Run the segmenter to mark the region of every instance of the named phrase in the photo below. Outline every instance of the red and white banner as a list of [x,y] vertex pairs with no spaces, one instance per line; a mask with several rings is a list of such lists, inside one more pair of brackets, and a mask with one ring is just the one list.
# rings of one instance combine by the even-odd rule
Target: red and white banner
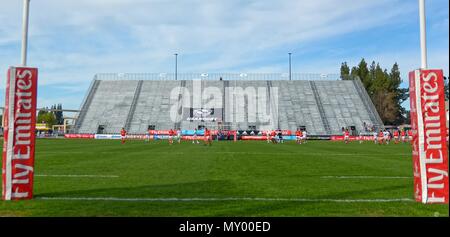
[[33,182],[35,150],[35,134],[36,112],[36,107],[38,72],[37,68],[19,67],[10,67],[8,71],[6,87],[5,108],[3,117],[5,126],[4,131],[3,156],[2,169],[2,196],[3,200],[31,199],[33,196]]
[[413,135],[413,148],[414,188],[416,201],[424,203],[449,203],[448,168],[448,150],[446,140],[446,125],[445,102],[443,74],[443,70],[416,70],[409,73],[410,89],[411,124]]
[[[265,136],[241,136],[241,138],[239,139],[244,140],[267,140],[267,137]],[[271,136],[270,138],[272,138]]]
[[151,130],[148,132],[152,135],[156,135],[154,134],[159,135],[168,135],[170,130]]
[[[293,132],[289,130],[281,130],[282,135],[285,136],[289,136],[294,135],[295,132]],[[264,136],[266,136],[267,132],[268,131],[261,131],[261,135]],[[271,134],[273,131],[270,131]]]
[[[171,130],[149,130],[150,135],[168,135],[170,131]],[[218,130],[210,130],[211,135],[216,135],[218,134]],[[203,130],[199,130],[199,132],[203,133]],[[178,131],[176,130],[172,130],[176,133]]]
[[96,135],[92,134],[65,134],[64,137],[67,138],[71,138],[86,139],[94,139],[94,136]]
[[[372,141],[374,140],[373,136],[349,136],[349,140],[352,141],[361,141],[359,140],[368,141]],[[335,141],[344,141],[344,136],[342,135],[332,135],[331,137],[330,135],[330,140]]]

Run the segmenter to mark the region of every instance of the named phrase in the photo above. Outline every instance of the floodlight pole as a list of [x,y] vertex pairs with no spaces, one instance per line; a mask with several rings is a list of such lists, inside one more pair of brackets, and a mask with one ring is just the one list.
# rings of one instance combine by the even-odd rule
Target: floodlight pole
[[28,34],[28,30],[29,10],[29,6],[30,0],[23,0],[23,21],[22,36],[22,40],[21,59],[21,64],[22,66],[26,66],[27,62],[27,48]]
[[293,53],[288,53],[289,55],[289,80],[293,79],[292,78],[291,73],[291,54]]
[[177,58],[178,54],[177,53],[173,54],[175,55],[175,80],[177,80]]
[[421,69],[426,69],[427,67],[427,57],[426,38],[426,26],[425,7],[425,0],[419,0],[419,5],[420,25],[420,36],[421,56]]

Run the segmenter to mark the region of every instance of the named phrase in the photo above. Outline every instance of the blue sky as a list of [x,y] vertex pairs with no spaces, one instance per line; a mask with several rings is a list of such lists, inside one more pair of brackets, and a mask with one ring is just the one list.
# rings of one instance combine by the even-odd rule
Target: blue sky
[[[341,62],[346,61],[353,67],[363,56],[369,63],[373,60],[380,62],[383,67],[389,68],[398,61],[404,82],[402,86],[407,87],[407,72],[420,66],[418,0],[307,0],[247,1],[231,0],[90,0],[31,0],[28,64],[39,68],[38,106],[49,106],[55,103],[62,103],[65,108],[78,109],[95,73],[106,72],[172,72],[174,67],[174,52],[179,54],[179,72],[288,72],[288,52],[292,52],[292,72],[338,73]],[[20,64],[20,51],[22,0],[0,0],[0,104],[4,103],[5,76],[8,66]],[[429,68],[442,68],[446,76],[449,71],[449,0],[426,0]]]

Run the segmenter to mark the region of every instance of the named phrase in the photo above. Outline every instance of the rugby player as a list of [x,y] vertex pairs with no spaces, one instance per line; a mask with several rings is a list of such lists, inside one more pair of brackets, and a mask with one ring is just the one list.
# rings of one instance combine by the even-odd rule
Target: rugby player
[[302,130],[302,141],[303,143],[307,143],[307,133],[306,128],[303,132]]
[[378,136],[378,144],[381,145],[384,143],[384,133],[380,128]]
[[397,144],[399,143],[399,132],[396,128],[396,130],[394,130],[394,135],[393,133],[394,137],[394,143]]
[[404,129],[402,129],[401,132],[401,139],[404,144],[406,141],[406,133]]
[[194,130],[192,143],[195,144],[195,143],[199,144],[199,142],[197,138],[198,132],[197,128],[194,129]]
[[301,130],[299,128],[296,132],[296,142],[297,144],[301,144],[302,142],[303,135]]
[[126,135],[127,133],[125,129],[123,128],[122,128],[120,133],[121,135],[121,144],[124,144],[126,139]]
[[182,133],[181,129],[179,128],[178,127],[176,136],[178,144],[180,144],[181,143]]
[[173,140],[174,132],[172,128],[171,130],[170,128],[168,137],[169,143],[170,144],[172,145],[173,143]]
[[344,134],[344,140],[345,144],[348,144],[349,142],[349,133],[348,129],[345,129]]
[[408,141],[411,142],[412,142],[413,138],[412,140],[413,134],[411,129],[409,130],[408,131]]

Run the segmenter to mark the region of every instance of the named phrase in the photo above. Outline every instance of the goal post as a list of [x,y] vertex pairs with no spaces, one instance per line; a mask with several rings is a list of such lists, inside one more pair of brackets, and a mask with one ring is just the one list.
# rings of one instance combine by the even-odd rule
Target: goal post
[[443,71],[434,69],[419,69],[409,73],[409,80],[411,127],[413,132],[412,151],[414,175],[414,194],[416,201],[424,203],[449,203],[448,153],[445,102]]
[[36,104],[37,94],[37,68],[21,67],[10,67],[7,76],[4,118],[5,123],[2,161],[2,200],[31,199],[33,196],[33,184],[35,145]]

